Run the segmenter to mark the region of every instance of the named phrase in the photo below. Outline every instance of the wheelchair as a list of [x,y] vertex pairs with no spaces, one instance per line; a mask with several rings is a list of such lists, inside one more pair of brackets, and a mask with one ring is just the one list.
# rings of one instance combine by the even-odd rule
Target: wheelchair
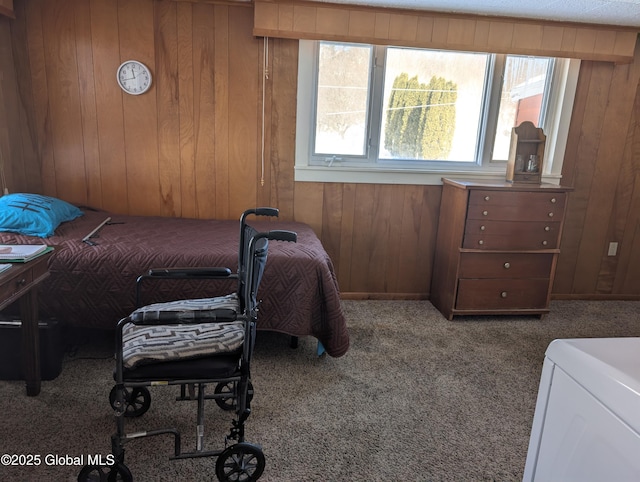
[[[237,280],[237,291],[224,296],[154,303],[139,308],[119,322],[116,329],[115,384],[108,398],[116,416],[116,432],[111,436],[112,465],[84,465],[78,476],[78,482],[99,481],[133,481],[133,475],[125,464],[124,447],[130,441],[149,436],[169,435],[174,437],[174,453],[171,459],[182,459],[198,457],[216,457],[215,474],[219,481],[256,481],[265,469],[265,458],[260,446],[245,441],[245,423],[250,414],[253,391],[250,374],[250,366],[255,339],[258,308],[257,291],[266,264],[269,240],[297,242],[297,233],[280,230],[258,232],[246,222],[249,215],[278,217],[278,210],[274,208],[258,208],[245,211],[240,218],[240,236],[237,273],[228,268],[168,268],[152,269],[137,279],[136,297],[139,302],[141,285],[146,280]],[[125,432],[125,418],[142,416],[151,405],[150,387],[156,385],[180,385],[180,395],[177,400],[197,400],[196,448],[192,451],[182,451],[180,432],[173,427],[132,433]],[[221,450],[204,450],[204,404],[212,398],[220,408],[235,414]],[[204,393],[208,385],[214,385],[213,393]]]

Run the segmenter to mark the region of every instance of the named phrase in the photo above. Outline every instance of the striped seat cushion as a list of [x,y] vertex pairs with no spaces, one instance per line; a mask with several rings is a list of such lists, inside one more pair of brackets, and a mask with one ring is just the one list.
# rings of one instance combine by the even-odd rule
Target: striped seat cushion
[[[180,360],[216,354],[233,353],[242,347],[244,340],[244,322],[232,320],[168,325],[138,325],[128,322],[123,328],[123,361],[125,368],[134,368],[137,364]],[[132,313],[131,319],[135,321],[163,320],[168,319],[185,321],[203,318],[198,315],[204,311],[208,313],[207,318],[214,319],[214,312],[222,310],[226,313],[231,310],[237,313],[240,309],[237,294],[233,294],[222,297],[191,300],[182,300],[145,306]]]

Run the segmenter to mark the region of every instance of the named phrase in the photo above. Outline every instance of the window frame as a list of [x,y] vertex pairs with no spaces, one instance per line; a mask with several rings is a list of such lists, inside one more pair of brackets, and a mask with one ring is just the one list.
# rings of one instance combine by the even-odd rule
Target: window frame
[[[494,102],[485,109],[483,121],[487,127],[481,130],[485,135],[479,140],[482,163],[472,162],[442,161],[394,162],[391,166],[389,161],[376,162],[329,162],[315,165],[312,158],[315,124],[315,97],[317,89],[317,56],[319,41],[300,40],[299,50],[295,161],[295,181],[400,184],[441,184],[441,177],[454,176],[476,179],[504,177],[506,169],[506,161],[495,161],[490,159],[494,141],[496,124],[491,120],[497,116],[499,102]],[[559,183],[579,71],[580,60],[557,58],[554,66],[552,84],[545,122],[545,133],[547,137],[543,178],[545,182]],[[369,128],[374,127],[371,118],[382,106],[382,101],[370,104]],[[382,68],[373,68],[371,83],[380,80]],[[494,77],[494,69],[502,67],[491,62],[486,75]],[[490,83],[493,91],[501,89],[500,83],[495,81]]]

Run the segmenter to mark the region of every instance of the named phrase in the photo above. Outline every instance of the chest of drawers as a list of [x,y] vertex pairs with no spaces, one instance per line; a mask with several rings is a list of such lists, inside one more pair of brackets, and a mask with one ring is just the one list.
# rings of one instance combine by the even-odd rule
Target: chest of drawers
[[542,316],[549,311],[549,303],[569,188],[550,184],[516,184],[504,182],[470,182],[443,178],[443,188],[431,290],[431,302],[450,320],[456,315],[501,314],[537,314]]

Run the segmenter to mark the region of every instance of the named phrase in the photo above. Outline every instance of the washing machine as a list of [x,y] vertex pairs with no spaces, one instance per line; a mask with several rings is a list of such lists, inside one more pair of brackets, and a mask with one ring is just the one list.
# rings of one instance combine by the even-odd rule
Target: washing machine
[[523,481],[602,482],[640,482],[640,338],[614,338],[557,339],[546,349],[524,473]]

